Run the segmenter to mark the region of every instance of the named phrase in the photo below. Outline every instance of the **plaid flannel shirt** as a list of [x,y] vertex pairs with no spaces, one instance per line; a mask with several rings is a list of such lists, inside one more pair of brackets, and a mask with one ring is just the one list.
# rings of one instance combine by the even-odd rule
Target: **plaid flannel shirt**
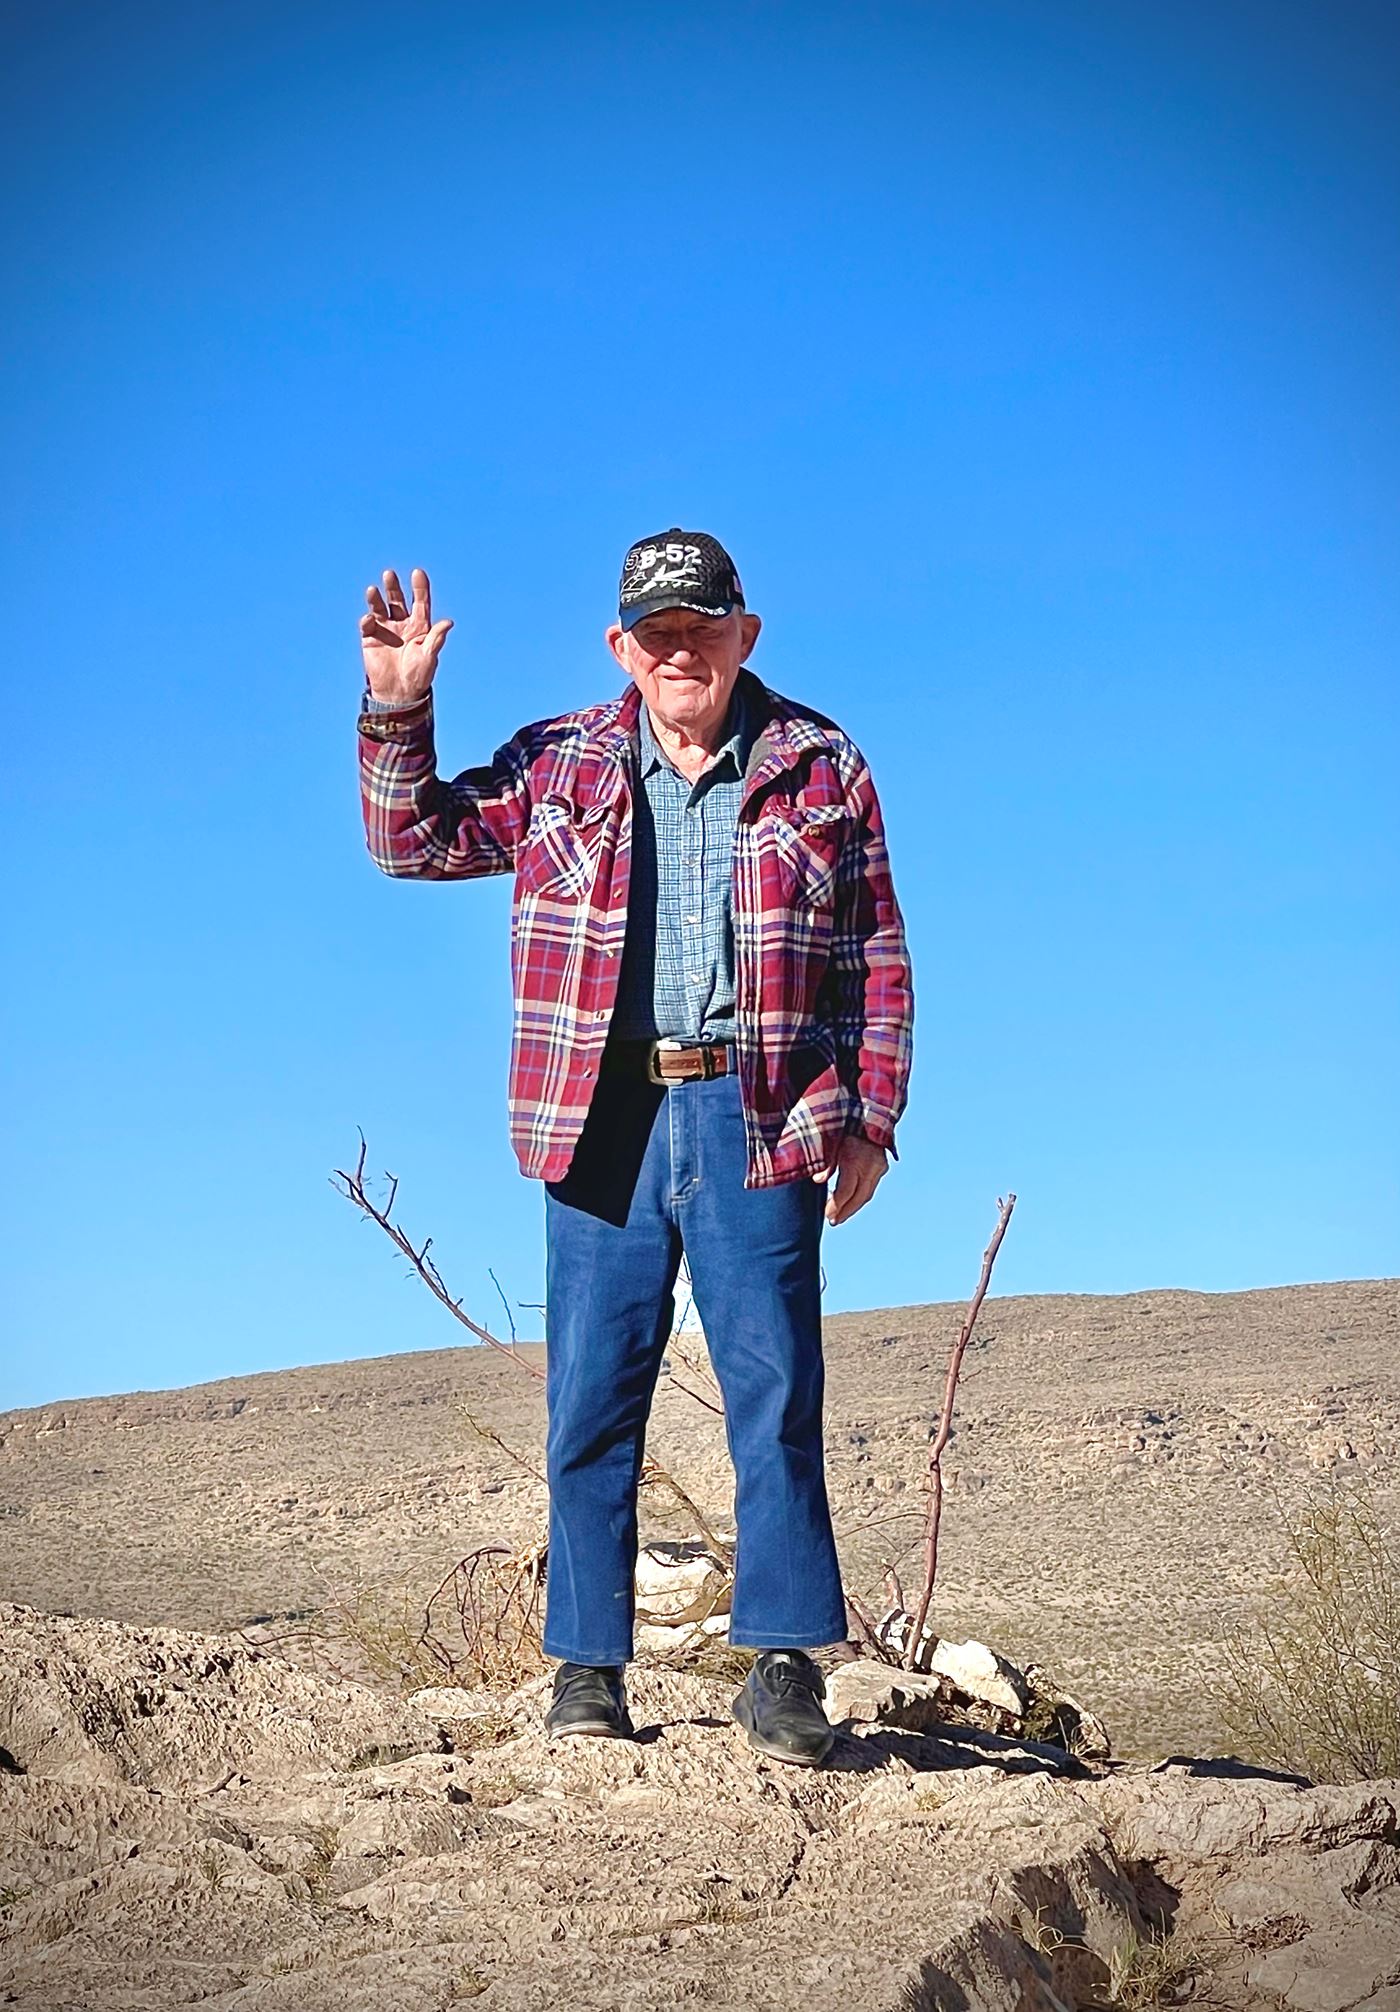
[[[772,691],[744,669],[755,726],[735,835],[733,905],[736,969],[736,1054],[749,1153],[745,1187],[767,1187],[815,1173],[833,1160],[842,1138],[855,1133],[894,1152],[894,1129],[906,1103],[913,1020],[911,971],[871,773],[858,748],[836,724]],[[626,924],[632,829],[631,774],[642,697],[633,684],[609,701],[523,727],[484,764],[446,780],[436,773],[432,692],[412,708],[361,714],[358,752],[367,849],[382,871],[397,878],[458,879],[514,871],[512,957],[514,1020],[508,1096],[512,1142],[524,1174],[554,1182],[566,1173],[590,1104],[614,1007]]]

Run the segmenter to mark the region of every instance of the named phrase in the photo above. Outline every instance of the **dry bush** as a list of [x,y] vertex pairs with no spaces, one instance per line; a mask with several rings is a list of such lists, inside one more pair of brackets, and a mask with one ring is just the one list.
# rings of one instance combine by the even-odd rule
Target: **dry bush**
[[1270,1587],[1251,1624],[1226,1642],[1224,1674],[1210,1687],[1226,1730],[1248,1756],[1319,1781],[1336,1783],[1400,1776],[1400,1562],[1367,1487],[1332,1479],[1291,1512],[1278,1504],[1287,1539],[1288,1568]]
[[546,1666],[541,1639],[543,1578],[540,1545],[513,1551],[503,1545],[486,1545],[460,1559],[425,1601],[399,1580],[355,1584],[350,1590],[328,1589],[323,1606],[290,1618],[291,1626],[257,1640],[241,1630],[250,1647],[276,1650],[299,1664],[344,1680],[382,1683],[405,1695],[428,1687],[449,1686],[501,1693],[515,1690]]

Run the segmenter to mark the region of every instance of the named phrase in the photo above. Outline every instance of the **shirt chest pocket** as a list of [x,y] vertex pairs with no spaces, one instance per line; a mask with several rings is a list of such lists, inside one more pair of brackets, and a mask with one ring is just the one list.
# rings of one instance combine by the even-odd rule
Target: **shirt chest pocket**
[[850,831],[850,814],[843,804],[830,804],[795,809],[772,821],[773,840],[785,896],[795,906],[829,911],[834,905],[839,861]]
[[523,890],[560,899],[579,899],[592,888],[604,844],[610,804],[606,801],[582,807],[563,797],[544,796],[535,804],[527,831],[516,851],[515,861],[518,885]]

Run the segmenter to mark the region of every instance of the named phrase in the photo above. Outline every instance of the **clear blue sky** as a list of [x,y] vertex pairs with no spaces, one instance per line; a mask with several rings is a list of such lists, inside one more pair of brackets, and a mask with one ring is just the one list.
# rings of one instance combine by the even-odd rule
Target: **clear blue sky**
[[997,1291],[1220,1289],[1397,1271],[1396,511],[1399,32],[1390,6],[981,0],[919,6],[300,6],[98,8],[68,0],[11,23],[7,57],[6,671],[15,732],[8,770],[4,1405],[448,1344],[458,1332],[328,1180],[367,1133],[373,1167],[398,1173],[403,1216],[480,1318],[496,1311],[488,1266],[520,1302],[542,1298],[542,1195],[518,1175],[506,1138],[509,884],[409,885],[379,876],[365,852],[354,770],[361,593],[384,565],[425,565],[454,628],[438,678],[440,763],[449,774],[485,757],[516,725],[616,689],[601,639],[627,542],[674,521],[727,541],[766,625],[753,668],[846,724],[873,762],[915,957],[919,1030],[901,1158],[871,1209],[826,1242],[832,1310],[963,1296],[1003,1190],[1020,1192]]

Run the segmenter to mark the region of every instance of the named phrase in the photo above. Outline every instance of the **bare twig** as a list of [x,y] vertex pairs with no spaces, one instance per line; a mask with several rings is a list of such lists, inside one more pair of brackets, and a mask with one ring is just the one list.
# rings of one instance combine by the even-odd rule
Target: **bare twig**
[[[521,1676],[541,1661],[540,1594],[543,1578],[544,1545],[532,1545],[514,1552],[502,1544],[485,1544],[459,1561],[429,1596],[414,1646],[438,1665],[450,1683],[519,1683]],[[461,1651],[453,1643],[460,1636]]]
[[871,1530],[902,1521],[924,1519],[927,1511],[921,1506],[912,1506],[907,1509],[894,1512],[837,1530],[838,1543]]
[[673,1335],[666,1348],[667,1357],[676,1357],[691,1374],[699,1378],[710,1390],[709,1396],[677,1378],[672,1369],[669,1380],[679,1390],[716,1415],[723,1417],[722,1399],[717,1381],[706,1365],[700,1363],[678,1346]]
[[679,1346],[674,1333],[666,1346],[666,1355],[680,1360],[689,1371],[708,1384],[717,1396],[719,1391],[718,1383],[709,1366],[699,1361]]
[[512,1344],[516,1343],[518,1339],[515,1321],[505,1294],[493,1269],[488,1266],[488,1275],[495,1286],[505,1312],[511,1335]]
[[959,1369],[990,1281],[992,1270],[1017,1199],[1013,1192],[998,1200],[999,1218],[984,1255],[978,1284],[950,1356],[940,1422],[930,1448],[929,1461],[930,1499],[925,1540],[924,1577],[919,1602],[905,1647],[902,1666],[913,1670],[916,1650],[921,1640],[936,1579],[943,1488],[940,1458],[950,1436]]
[[732,1571],[734,1559],[733,1546],[716,1536],[707,1519],[689,1494],[674,1477],[649,1455],[644,1457],[639,1483],[641,1487],[659,1487],[669,1492],[688,1514],[694,1518],[698,1532],[718,1555],[724,1558]]
[[860,1597],[849,1587],[844,1587],[843,1592],[848,1615],[854,1622],[869,1649],[877,1660],[888,1662],[890,1658],[887,1650],[877,1635],[875,1619]]
[[365,1192],[363,1179],[367,1148],[364,1136],[360,1131],[361,1146],[354,1174],[334,1169],[336,1179],[346,1184],[341,1191],[381,1227],[400,1251],[409,1259],[418,1275],[448,1311],[478,1339],[505,1355],[537,1380],[544,1380],[546,1372],[519,1353],[516,1346],[505,1343],[462,1311],[460,1298],[452,1299],[435,1264],[426,1256],[432,1240],[426,1237],[420,1250],[416,1250],[407,1235],[390,1220],[398,1185],[398,1177],[385,1175],[391,1182],[389,1197],[383,1209],[378,1208]]
[[457,1407],[468,1424],[478,1436],[497,1447],[512,1462],[533,1478],[547,1485],[547,1477],[520,1452],[505,1442],[496,1431],[482,1423],[464,1403]]

